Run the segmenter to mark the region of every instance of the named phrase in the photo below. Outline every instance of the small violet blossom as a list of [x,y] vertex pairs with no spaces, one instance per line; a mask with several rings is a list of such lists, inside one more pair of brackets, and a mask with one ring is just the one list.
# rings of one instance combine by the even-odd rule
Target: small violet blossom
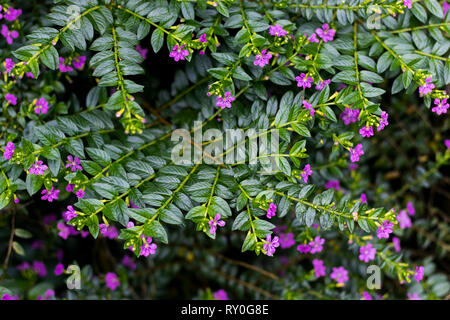
[[270,53],[266,53],[267,51],[267,49],[265,49],[260,52],[262,53],[258,55],[257,54],[253,63],[255,66],[259,66],[262,68],[270,62],[268,61],[272,58],[272,54],[269,52]]
[[49,202],[53,202],[53,200],[57,200],[59,195],[60,191],[59,189],[56,189],[52,186],[51,190],[44,189],[41,193],[43,196],[40,198],[43,200],[48,200]]
[[62,215],[64,220],[67,222],[71,220],[77,216],[77,214],[73,207],[74,206],[68,205],[67,207],[67,211],[64,211]]
[[341,190],[340,184],[338,180],[332,180],[328,181],[325,185],[326,190],[327,189],[331,189],[332,188],[336,190],[337,191]]
[[343,284],[342,285],[349,280],[348,276],[348,272],[343,266],[337,268],[335,267],[332,268],[332,272],[330,276],[333,279],[339,284]]
[[69,72],[73,71],[73,69],[72,67],[65,64],[65,59],[63,57],[59,57],[59,68],[60,72],[65,73],[65,72]]
[[415,216],[415,210],[414,206],[412,202],[408,202],[406,208],[407,211],[409,215],[413,216],[414,214]]
[[315,109],[313,108],[312,104],[310,104],[307,100],[303,100],[303,104],[305,108],[305,109],[310,110],[310,115],[313,117],[315,113]]
[[265,250],[267,255],[270,256],[272,256],[275,252],[277,247],[280,245],[279,241],[279,237],[275,236],[272,241],[271,235],[269,233],[266,238],[266,242],[263,246],[263,250]]
[[405,229],[411,227],[412,225],[411,219],[409,217],[406,211],[402,210],[401,210],[399,214],[397,215],[396,219],[399,223],[399,225],[401,229]]
[[420,98],[427,95],[432,92],[432,91],[435,87],[436,86],[432,83],[431,82],[431,77],[427,77],[425,82],[426,83],[419,87]]
[[36,105],[34,109],[34,112],[37,114],[46,114],[48,111],[48,102],[43,98],[39,98],[41,99],[37,100]]
[[424,267],[422,266],[417,266],[414,275],[414,279],[418,282],[419,282],[423,279],[424,273]]
[[362,246],[360,247],[360,251],[359,260],[366,262],[366,263],[370,261],[375,259],[376,250],[377,249],[373,247],[371,243],[368,243],[366,246]]
[[108,272],[105,277],[106,286],[111,290],[113,291],[115,290],[120,286],[120,282],[116,274],[111,272]]
[[298,75],[296,78],[298,88],[299,87],[304,88],[302,89],[311,88],[311,84],[314,80],[306,74],[305,73],[301,73],[299,77]]
[[401,251],[400,240],[398,237],[393,237],[392,241],[394,246],[394,249],[397,253]]
[[72,155],[68,155],[67,158],[68,163],[66,164],[65,168],[69,168],[69,166],[72,172],[73,172],[77,170],[83,170],[82,166],[81,165],[80,159],[77,157],[73,157]]
[[136,46],[136,51],[140,53],[141,57],[145,60],[146,60],[148,52],[148,49],[147,48],[143,48],[139,45]]
[[314,270],[316,278],[327,275],[326,274],[326,268],[325,268],[323,260],[315,259],[314,258],[312,262],[313,264]]
[[79,189],[76,193],[77,198],[83,198],[85,194],[85,191],[83,189]]
[[295,243],[294,234],[291,232],[287,233],[281,233],[279,237],[279,241],[281,248],[286,249],[291,247],[296,244]]
[[323,244],[325,243],[325,239],[321,238],[319,237],[321,236],[316,236],[313,241],[310,242],[309,245],[311,248],[311,252],[312,254],[321,252],[323,249]]
[[55,268],[54,270],[54,274],[57,276],[58,276],[62,274],[63,274],[64,270],[64,265],[62,263],[58,263]]
[[9,7],[4,14],[4,16],[5,20],[9,21],[13,21],[17,20],[17,19],[22,13],[22,9],[15,9],[11,7]]
[[269,209],[268,207],[266,216],[269,220],[270,219],[274,216],[275,216],[277,208],[276,204],[272,203],[271,204],[270,202],[269,207]]
[[11,45],[13,42],[13,40],[19,37],[19,32],[16,30],[10,31],[8,27],[9,26],[7,26],[3,24],[0,32],[2,36],[6,39],[7,44]]
[[283,37],[287,35],[287,31],[283,29],[282,25],[276,24],[274,26],[270,26],[269,29],[269,34],[273,36],[279,37]]
[[327,24],[323,24],[322,29],[318,28],[316,30],[317,35],[325,42],[332,41],[334,38],[336,32],[334,29],[330,29],[329,25]]
[[231,92],[227,91],[224,97],[217,96],[216,99],[216,106],[220,107],[222,109],[227,108],[231,108],[231,101],[232,103],[235,99],[236,98],[231,96]]
[[412,7],[412,0],[403,0],[403,5],[409,9],[413,8]]
[[393,232],[393,228],[394,224],[389,222],[390,221],[386,220],[378,227],[377,232],[377,237],[380,239],[384,238],[388,239],[389,238],[389,234]]
[[183,47],[186,45],[178,46],[180,45],[175,45],[169,55],[169,57],[172,57],[177,62],[180,60],[185,60],[185,56],[186,58],[189,54],[189,52],[187,49],[183,49]]
[[447,112],[447,110],[450,106],[447,102],[447,98],[441,100],[436,98],[434,101],[434,103],[436,106],[432,108],[432,112],[436,113],[437,115],[446,114]]
[[73,58],[72,63],[75,69],[79,70],[83,69],[84,66],[86,61],[86,56],[77,56]]
[[203,43],[207,43],[207,39],[206,34],[207,33],[203,34],[199,37],[199,41]]
[[358,144],[355,148],[350,148],[350,156],[351,162],[355,162],[359,161],[360,157],[360,156],[364,155],[364,152],[362,148],[362,144]]
[[4,96],[5,100],[9,102],[12,105],[17,105],[17,97],[12,94],[8,93]]
[[367,198],[365,193],[362,193],[360,197],[361,204],[362,203],[368,204]]
[[297,246],[297,251],[299,251],[301,253],[307,253],[311,251],[311,247],[307,244],[301,244]]
[[348,124],[354,123],[358,120],[360,112],[360,110],[356,109],[345,108],[345,110],[340,114],[340,118],[343,120],[345,125],[350,125]]
[[327,79],[329,80],[320,81],[318,85],[316,85],[315,89],[320,91],[324,89],[325,87],[331,83],[331,79]]
[[214,299],[219,300],[228,300],[228,297],[226,291],[222,289],[218,289],[220,290],[214,292],[213,295]]
[[362,137],[368,138],[374,135],[373,131],[373,127],[371,126],[365,126],[360,129],[359,132]]
[[209,221],[210,230],[210,234],[215,234],[217,229],[217,226],[224,227],[226,223],[222,220],[220,220],[221,216],[218,212],[215,217]]
[[5,150],[3,154],[4,159],[8,160],[11,159],[15,151],[15,146],[13,142],[8,142],[6,146],[5,145]]
[[3,63],[7,73],[9,74],[12,70],[14,68],[15,64],[12,59],[8,58],[6,59],[5,59],[4,63]]
[[313,171],[312,172],[310,164],[306,164],[304,168],[302,173],[301,174],[302,177],[304,182],[307,183],[308,181],[308,177],[312,175]]
[[144,237],[143,240],[143,245],[139,248],[141,249],[140,254],[140,256],[148,257],[149,255],[153,255],[156,253],[157,245],[154,243],[152,243],[152,237]]
[[388,125],[389,125],[388,118],[388,113],[384,111],[381,112],[381,117],[378,127],[377,125],[377,130],[378,132],[382,130]]

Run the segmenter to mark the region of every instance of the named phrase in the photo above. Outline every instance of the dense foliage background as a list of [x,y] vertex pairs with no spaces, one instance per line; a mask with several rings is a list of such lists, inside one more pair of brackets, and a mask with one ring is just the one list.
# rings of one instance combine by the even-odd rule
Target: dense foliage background
[[[0,104],[0,263],[0,298],[5,299],[340,299],[444,299],[449,297],[449,178],[450,142],[446,85],[450,83],[448,3],[436,0],[314,1],[93,0],[13,1],[0,0]],[[249,165],[250,152],[245,152],[245,163],[217,163],[219,153],[198,153],[202,163],[172,164],[171,152],[178,141],[170,141],[174,129],[186,128],[192,136],[201,129],[255,128],[269,139],[278,129],[281,150],[259,157],[256,164]],[[381,288],[369,287],[367,267],[371,265],[381,267]],[[280,169],[270,175],[263,172],[263,166],[270,157]],[[77,278],[77,265],[81,268],[80,289],[67,289]],[[200,147],[192,141],[183,152],[192,156]],[[223,154],[235,152],[224,145]]]

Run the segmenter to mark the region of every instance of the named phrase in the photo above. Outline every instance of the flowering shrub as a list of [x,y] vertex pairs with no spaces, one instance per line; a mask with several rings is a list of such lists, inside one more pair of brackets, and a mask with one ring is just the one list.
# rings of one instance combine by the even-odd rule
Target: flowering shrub
[[[0,294],[1,299],[165,298],[170,297],[221,299],[235,298],[330,299],[443,299],[449,294],[448,267],[442,259],[448,254],[448,177],[442,178],[450,159],[450,142],[444,134],[449,127],[446,85],[450,82],[448,5],[435,0],[269,1],[220,0],[212,1],[172,0],[60,0],[35,2],[0,0],[1,50],[0,214],[2,263]],[[180,149],[172,134],[181,128],[192,137],[208,129],[254,129],[269,140],[279,138],[278,151],[255,156],[246,149],[234,163],[223,162],[223,156],[234,154],[239,145],[225,145],[219,136],[220,150],[207,149],[216,142],[211,136],[203,141],[190,140]],[[174,152],[188,157],[187,163],[174,162]],[[264,169],[269,162],[278,169],[268,174]],[[248,135],[239,142],[245,146],[254,136]]]

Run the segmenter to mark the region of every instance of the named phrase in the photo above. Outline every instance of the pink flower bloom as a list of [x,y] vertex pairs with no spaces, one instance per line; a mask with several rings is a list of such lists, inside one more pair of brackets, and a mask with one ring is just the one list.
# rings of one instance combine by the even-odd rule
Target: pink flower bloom
[[62,263],[58,263],[55,268],[54,273],[57,276],[61,275],[62,273],[63,275],[64,269],[64,265]]
[[[36,79],[32,72],[27,72],[25,73],[26,77],[34,79]],[[38,73],[38,77],[40,74],[40,70]]]
[[380,239],[384,238],[388,239],[389,238],[389,234],[393,232],[393,228],[394,224],[389,222],[388,220],[385,220],[379,227],[377,230],[377,237]]
[[399,225],[401,229],[405,229],[411,227],[412,225],[412,224],[411,220],[406,212],[407,211],[401,210],[399,214],[397,215],[396,219],[399,223]]
[[136,265],[132,258],[131,258],[127,255],[125,255],[122,260],[122,262],[121,262],[123,266],[131,270],[135,270],[136,269]]
[[186,45],[178,46],[180,45],[175,45],[169,55],[169,57],[172,57],[177,62],[180,60],[185,60],[185,56],[186,58],[189,54],[189,52],[187,49],[183,49],[183,47]]
[[281,233],[279,239],[280,246],[284,249],[292,247],[295,243],[294,234],[291,232],[287,233]]
[[309,245],[311,248],[311,252],[312,254],[321,252],[323,249],[323,244],[325,243],[325,239],[321,238],[319,237],[321,236],[316,236],[313,241],[310,242]]
[[267,51],[267,49],[263,49],[265,50],[262,50],[260,55],[256,55],[254,62],[255,67],[256,66],[260,66],[262,68],[270,62],[268,61],[272,58],[272,54],[269,52],[270,53],[266,53]]
[[397,252],[400,252],[401,250],[400,243],[400,239],[397,237],[393,237],[392,241],[394,246],[394,250]]
[[83,69],[84,66],[86,61],[86,56],[77,56],[73,58],[72,63],[75,69],[79,70]]
[[15,64],[12,59],[8,58],[6,58],[4,62],[5,63],[3,63],[7,73],[9,74],[12,70],[14,68]]
[[48,200],[49,202],[53,202],[53,200],[57,200],[60,192],[60,190],[56,189],[52,186],[51,190],[44,189],[41,193],[43,196],[40,198],[43,200]]
[[206,43],[207,43],[206,33],[204,34],[202,34],[199,39],[201,41],[199,42]]
[[364,291],[362,296],[362,300],[373,300],[371,295],[366,291]]
[[359,131],[359,133],[360,133],[362,137],[364,137],[368,138],[374,135],[373,131],[373,127],[371,126],[364,126],[366,127],[362,127]]
[[348,272],[343,266],[337,268],[333,267],[332,270],[332,272],[330,276],[333,279],[339,284],[343,284],[349,280],[348,276]]
[[327,182],[325,186],[326,189],[330,189],[332,188],[336,190],[337,191],[341,190],[340,184],[338,180],[331,180]]
[[366,194],[364,193],[362,193],[360,197],[361,203],[363,203],[368,204]]
[[67,207],[67,211],[63,212],[63,219],[67,222],[71,220],[77,216],[77,214],[73,207],[70,205],[68,206]]
[[136,46],[136,51],[138,51],[141,55],[144,60],[146,60],[148,52],[148,49],[144,48],[143,48],[139,45]]
[[60,221],[57,225],[57,228],[60,232],[57,234],[66,241],[70,234],[70,230],[69,227],[65,224],[61,222]]
[[79,189],[76,193],[77,198],[83,198],[85,194],[85,191],[83,189]]
[[329,80],[320,81],[318,85],[316,85],[315,89],[320,91],[324,89],[325,87],[331,83],[331,79],[327,79]]
[[415,216],[415,210],[414,206],[412,202],[408,202],[406,208],[407,211],[409,215],[413,216],[414,214]]
[[412,1],[410,0],[403,0],[403,5],[409,9],[413,8],[412,7]]
[[358,144],[354,149],[352,148],[350,148],[350,154],[351,162],[355,162],[359,161],[360,156],[364,155],[364,152],[362,148],[362,144]]
[[432,92],[432,91],[435,87],[436,86],[432,83],[431,82],[431,77],[427,77],[425,82],[426,83],[419,87],[420,98],[426,95],[427,95]]
[[39,276],[41,277],[45,277],[47,275],[47,271],[45,265],[42,261],[34,261],[32,267],[33,271]]
[[120,286],[120,282],[116,274],[111,272],[108,272],[106,275],[105,279],[106,285],[109,289],[113,291],[117,289],[116,288]]
[[226,223],[222,220],[220,220],[221,216],[218,212],[215,217],[209,221],[210,230],[210,234],[215,234],[216,230],[217,230],[217,226],[224,227]]
[[228,300],[227,294],[225,290],[221,289],[219,289],[219,290],[213,293],[213,295],[214,299],[219,300]]
[[5,147],[5,152],[3,154],[4,158],[7,160],[11,159],[15,151],[15,146],[13,142],[8,142],[6,146]]
[[307,244],[301,244],[297,246],[297,250],[301,253],[307,253],[311,251],[311,247]]
[[269,34],[273,36],[279,37],[283,37],[287,35],[287,31],[283,29],[282,25],[276,24],[274,26],[270,26],[269,29]]
[[17,105],[17,96],[16,98],[13,94],[7,93],[4,98],[12,105]]
[[388,125],[389,125],[388,118],[388,113],[384,111],[382,111],[381,114],[381,118],[378,126],[377,129],[378,132],[382,130]]
[[142,256],[146,257],[150,255],[154,255],[156,252],[157,245],[153,243],[152,242],[152,237],[144,237],[143,239],[144,243],[143,244],[140,248],[141,249],[140,254],[140,256]]
[[326,268],[325,268],[323,260],[315,259],[314,258],[312,262],[313,264],[314,270],[316,278],[327,275],[326,274]]
[[366,263],[370,261],[375,259],[376,250],[377,249],[373,247],[371,243],[369,243],[365,246],[360,247],[360,251],[359,260],[366,262]]
[[308,177],[312,175],[313,171],[311,169],[310,164],[306,164],[301,175],[305,183],[309,182],[308,181]]
[[29,168],[29,173],[32,174],[39,175],[43,175],[45,170],[48,168],[47,166],[43,164],[43,161],[40,161],[40,160],[35,163]]
[[231,92],[227,91],[226,93],[225,91],[225,95],[223,98],[219,96],[216,97],[216,106],[220,107],[222,109],[227,108],[231,108],[231,101],[232,103],[235,99],[236,98],[231,96]]
[[15,39],[19,37],[19,32],[15,30],[11,31],[9,30],[7,26],[3,24],[0,32],[2,35],[6,40],[7,44],[11,45],[13,43],[13,39]]
[[269,209],[268,207],[266,216],[269,220],[270,219],[274,216],[275,216],[277,208],[277,206],[273,203],[269,203]]
[[82,166],[80,165],[81,163],[79,158],[77,157],[73,157],[72,155],[68,155],[67,158],[68,163],[66,164],[65,168],[66,168],[70,167],[72,172],[76,171],[77,170],[83,170]]
[[0,300],[19,300],[19,297],[16,295],[14,295],[12,296],[6,293],[7,294],[4,294]]
[[69,72],[73,71],[73,68],[70,66],[65,65],[65,59],[63,57],[59,57],[59,68],[60,72],[65,73],[65,72]]
[[445,145],[447,149],[450,149],[450,139],[446,139],[444,142]]
[[[308,41],[316,43],[319,43],[320,42],[315,33],[313,33],[308,39]],[[306,35],[305,36],[306,38]]]
[[418,296],[417,292],[415,292],[412,294],[408,293],[408,300],[423,300]]
[[340,114],[340,118],[343,120],[345,125],[349,125],[350,123],[354,123],[358,120],[360,112],[360,110],[356,109],[345,108],[345,110]]
[[334,38],[336,32],[334,29],[330,29],[328,24],[323,24],[322,29],[318,28],[316,30],[317,35],[325,42],[332,41]]
[[7,9],[4,15],[5,20],[9,21],[13,21],[17,19],[22,13],[22,9],[15,9],[11,7]]
[[118,237],[118,233],[117,229],[113,226],[108,226],[105,224],[99,224],[100,233],[107,238],[108,238],[112,240]]
[[41,297],[43,296],[39,296],[35,299],[38,300],[49,300],[53,297],[55,296],[55,294],[54,290],[51,289],[47,289],[44,296],[44,299]]
[[422,266],[417,266],[414,275],[414,279],[418,282],[419,282],[423,279],[424,273],[424,267]]
[[305,108],[305,109],[310,110],[310,115],[313,117],[315,113],[315,109],[313,108],[312,104],[310,104],[307,100],[303,100],[303,104]]
[[275,252],[277,247],[281,244],[279,244],[279,239],[276,235],[273,239],[272,241],[271,236],[269,233],[266,238],[266,243],[264,243],[263,248],[264,252],[265,251],[268,256],[272,256]]
[[314,80],[310,77],[306,75],[308,74],[301,73],[299,77],[298,75],[296,78],[297,84],[298,87],[302,87],[303,89],[310,88],[311,88],[311,84]]
[[434,103],[436,106],[432,108],[432,112],[434,112],[438,115],[445,114],[447,113],[447,110],[450,106],[447,102],[447,98],[441,100],[436,98],[434,101]]
[[69,184],[67,185],[65,190],[68,192],[72,192],[75,186],[74,184]]
[[444,16],[443,15],[444,19],[450,7],[450,4],[447,3],[447,1],[444,1],[443,6],[443,10]]
[[36,105],[34,111],[37,114],[46,114],[48,110],[48,102],[43,98],[39,98],[41,99],[37,100]]

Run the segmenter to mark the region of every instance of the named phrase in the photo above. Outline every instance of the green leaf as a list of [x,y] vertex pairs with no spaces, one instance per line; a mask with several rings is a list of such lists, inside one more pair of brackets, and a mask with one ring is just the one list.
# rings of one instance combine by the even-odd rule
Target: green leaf
[[28,174],[26,178],[26,187],[28,192],[30,196],[34,194],[38,191],[39,191],[43,184],[43,178],[41,175],[29,174]]
[[[52,46],[51,45],[48,49],[44,50],[40,56],[42,63],[52,70],[54,70],[58,69],[59,65],[59,55],[57,50]],[[36,74],[35,77],[37,78]]]
[[158,28],[154,30],[151,37],[151,44],[154,51],[156,53],[162,48],[164,41],[164,32]]
[[160,222],[156,220],[149,224],[146,224],[144,228],[144,234],[147,236],[155,238],[161,241],[162,243],[167,244],[168,242],[168,238],[166,230],[164,228]]

